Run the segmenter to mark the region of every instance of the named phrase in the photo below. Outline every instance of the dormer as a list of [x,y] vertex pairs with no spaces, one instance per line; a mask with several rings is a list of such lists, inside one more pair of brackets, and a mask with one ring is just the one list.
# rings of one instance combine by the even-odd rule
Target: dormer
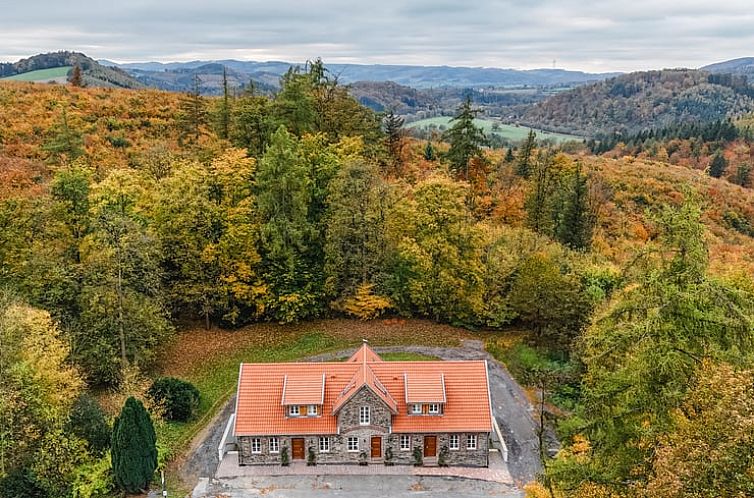
[[325,375],[303,375],[285,375],[283,382],[283,390],[281,403],[284,408],[286,417],[292,418],[321,416],[324,402],[325,384]]
[[408,415],[420,416],[424,415],[431,416],[439,416],[443,415],[447,399],[446,394],[444,373],[435,374],[404,373],[405,400],[407,408]]

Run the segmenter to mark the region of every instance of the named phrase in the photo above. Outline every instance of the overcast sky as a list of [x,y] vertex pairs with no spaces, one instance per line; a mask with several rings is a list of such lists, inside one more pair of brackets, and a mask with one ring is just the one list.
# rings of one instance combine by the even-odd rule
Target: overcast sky
[[523,68],[556,67],[592,71],[623,71],[669,67],[696,67],[721,60],[754,55],[754,6],[751,0],[355,0],[264,0],[0,0],[5,5],[0,16],[0,60],[12,61],[41,52],[66,49],[81,51],[95,58],[105,58],[121,62],[150,61],[181,61],[204,59],[281,60],[299,62],[319,56],[329,62],[480,66]]

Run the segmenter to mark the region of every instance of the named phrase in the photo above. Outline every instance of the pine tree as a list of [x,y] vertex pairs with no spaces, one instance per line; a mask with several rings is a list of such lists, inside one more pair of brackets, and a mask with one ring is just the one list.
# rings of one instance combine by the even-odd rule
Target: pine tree
[[560,242],[576,250],[588,249],[591,241],[593,225],[593,220],[588,203],[588,188],[586,176],[582,174],[581,164],[577,164],[570,184],[566,189],[555,235]]
[[383,119],[383,127],[386,135],[387,145],[395,165],[398,166],[401,158],[401,145],[403,133],[402,128],[404,123],[404,119],[394,113],[392,109],[386,113]]
[[227,75],[227,68],[223,66],[223,78],[222,82],[223,88],[223,94],[222,98],[219,102],[217,113],[216,123],[218,136],[223,139],[228,139],[230,136],[231,108],[231,99]]
[[504,160],[507,163],[511,163],[515,161],[515,157],[513,153],[513,148],[509,147],[507,150]]
[[200,93],[200,81],[198,76],[194,76],[191,91],[182,96],[179,105],[178,127],[180,131],[179,140],[183,142],[193,143],[197,143],[202,133],[202,127],[206,124],[207,116],[207,112],[204,100]]
[[533,177],[533,184],[532,189],[526,200],[525,205],[527,213],[527,226],[539,234],[552,235],[553,223],[553,192],[556,180],[555,174],[553,170],[554,162],[553,152],[541,152],[535,165]]
[[530,129],[528,136],[522,145],[517,159],[516,170],[516,174],[524,178],[529,178],[532,172],[532,157],[536,142],[536,133]]
[[134,493],[143,492],[149,485],[157,466],[157,459],[156,436],[151,418],[141,402],[130,396],[126,401],[114,424],[111,443],[111,455],[113,475],[116,485],[128,493]]
[[75,87],[85,87],[81,68],[79,64],[76,64],[72,70],[70,78],[70,84]]
[[434,161],[436,158],[434,147],[431,142],[432,141],[428,141],[424,149],[424,159],[428,161]]
[[713,158],[710,164],[708,171],[709,176],[716,178],[721,178],[725,172],[728,166],[728,162],[722,154],[718,152]]
[[66,107],[62,107],[60,119],[50,130],[50,137],[44,144],[42,148],[58,161],[63,162],[77,158],[83,154],[83,141],[81,133],[71,127],[69,123]]
[[457,114],[451,121],[452,127],[443,134],[443,139],[450,143],[450,148],[446,156],[450,163],[450,167],[457,178],[468,179],[468,172],[469,162],[471,158],[482,155],[482,147],[486,146],[488,142],[483,130],[474,124],[474,119],[480,110],[472,108],[470,96],[459,107]]

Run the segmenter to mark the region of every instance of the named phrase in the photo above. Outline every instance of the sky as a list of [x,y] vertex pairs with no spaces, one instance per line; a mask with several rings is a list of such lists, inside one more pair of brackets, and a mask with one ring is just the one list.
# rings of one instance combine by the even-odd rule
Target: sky
[[317,57],[332,63],[366,63],[500,67],[522,69],[553,67],[594,72],[627,71],[673,67],[696,67],[723,60],[754,55],[754,11],[751,0],[454,0],[312,0],[308,1],[286,0],[0,0],[0,61],[13,61],[46,51],[77,50],[97,59],[103,58],[119,62],[212,60],[227,59],[300,62]]

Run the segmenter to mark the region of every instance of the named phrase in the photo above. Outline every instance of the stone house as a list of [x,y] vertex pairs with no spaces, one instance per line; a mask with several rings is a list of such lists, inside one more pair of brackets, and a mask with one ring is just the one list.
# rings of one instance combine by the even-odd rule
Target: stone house
[[239,465],[279,465],[285,460],[324,464],[363,464],[386,463],[419,465],[487,466],[492,417],[486,361],[383,361],[366,343],[346,362],[240,364],[233,433],[238,443]]

